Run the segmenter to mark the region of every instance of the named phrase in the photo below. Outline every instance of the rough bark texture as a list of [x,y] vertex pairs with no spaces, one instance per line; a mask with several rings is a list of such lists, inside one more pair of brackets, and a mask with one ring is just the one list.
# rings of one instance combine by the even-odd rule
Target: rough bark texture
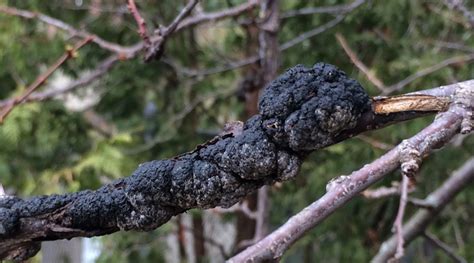
[[341,140],[341,133],[347,138],[355,134],[341,131],[355,129],[359,132],[369,127],[357,128],[367,115],[373,116],[370,105],[370,100],[360,84],[332,65],[319,63],[310,68],[299,65],[291,68],[268,86],[260,98],[259,113],[247,121],[241,130],[221,135],[189,152],[171,159],[147,162],[140,165],[130,177],[118,180],[93,191],[89,190],[63,195],[40,196],[25,200],[14,197],[1,197],[0,205],[0,258],[24,259],[34,255],[39,248],[39,241],[82,236],[96,236],[122,230],[151,230],[165,223],[173,216],[192,208],[229,207],[265,184],[291,179],[297,175],[302,160],[309,152],[332,144]]

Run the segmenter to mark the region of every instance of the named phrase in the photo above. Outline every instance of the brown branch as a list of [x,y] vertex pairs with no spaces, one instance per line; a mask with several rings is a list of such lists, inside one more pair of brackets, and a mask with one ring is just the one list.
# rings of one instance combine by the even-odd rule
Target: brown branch
[[175,31],[179,31],[185,28],[194,26],[199,25],[205,23],[212,22],[214,23],[223,19],[233,17],[237,17],[250,10],[258,6],[259,0],[248,0],[248,1],[240,5],[216,12],[202,13],[185,19],[180,22]]
[[441,250],[447,255],[455,262],[462,263],[467,263],[468,261],[456,253],[455,250],[445,243],[443,242],[434,235],[430,233],[426,232],[424,232],[422,236],[432,244]]
[[67,50],[53,65],[48,68],[46,72],[42,74],[26,89],[25,93],[16,98],[12,100],[4,107],[0,113],[0,124],[2,124],[7,116],[13,109],[17,105],[22,103],[38,88],[45,83],[48,78],[63,64],[69,59],[77,56],[77,52],[80,48],[89,43],[94,39],[92,37],[88,37],[80,42],[72,48]]
[[144,42],[144,46],[147,50],[151,45],[151,41],[150,38],[148,34],[146,23],[144,19],[140,14],[140,13],[137,8],[134,0],[128,0],[128,2],[127,6],[134,18],[138,26],[138,31],[140,35]]
[[[80,78],[74,81],[67,86],[56,89],[48,89],[44,91],[40,92],[34,92],[29,96],[24,99],[23,103],[33,102],[38,101],[43,101],[55,98],[65,93],[70,92],[78,88],[83,87],[91,83],[101,77],[109,71],[116,63],[119,59],[119,55],[112,55],[101,63],[93,70],[87,74]],[[5,107],[10,104],[15,100],[13,98],[0,101],[0,107]]]
[[181,21],[188,16],[189,16],[192,10],[198,2],[198,0],[190,0],[187,4],[167,27],[163,28],[158,28],[151,39],[150,47],[146,48],[145,61],[149,62],[154,59],[160,58],[164,51],[164,47],[167,40],[176,29]]
[[[338,208],[342,206],[361,192],[384,177],[392,171],[399,167],[401,146],[399,145],[373,162],[354,172],[349,176],[342,176],[328,183],[326,190],[326,194],[297,214],[292,217],[283,225],[275,231],[259,242],[233,257],[229,262],[253,262],[266,260],[279,259],[287,249],[304,235],[308,231],[318,225]],[[413,137],[407,140],[410,144],[415,145],[423,158],[435,149],[441,147],[445,144],[460,131],[463,120],[467,116],[469,111],[462,107],[455,105],[449,111],[442,114],[431,124]],[[430,94],[440,93],[446,95],[455,86],[451,85],[442,88],[443,91],[431,90],[425,92]],[[472,89],[473,86],[467,87],[465,85],[465,89]],[[474,81],[469,81],[470,84],[474,84]]]
[[27,19],[36,19],[44,23],[55,27],[65,31],[72,36],[83,38],[92,37],[92,41],[100,47],[106,50],[121,54],[125,57],[133,56],[133,55],[137,50],[133,47],[127,47],[116,44],[105,40],[92,33],[83,30],[79,30],[61,20],[45,15],[41,13],[24,10],[6,6],[0,6],[0,12],[11,15],[21,17]]
[[336,33],[336,38],[341,46],[352,62],[366,77],[369,81],[381,91],[384,91],[386,88],[385,84],[371,71],[367,68],[367,67],[358,57],[355,53],[350,47],[346,40],[340,33]]
[[[441,212],[443,208],[453,200],[456,195],[466,187],[471,185],[471,183],[474,179],[474,158],[471,158],[459,169],[452,174],[440,187],[429,195],[425,200],[429,200],[433,205],[431,209],[424,209],[419,211],[409,219],[403,227],[403,237],[405,241],[405,245],[409,244],[413,240],[424,233],[429,224],[433,222],[437,215]],[[387,260],[391,258],[396,251],[397,239],[394,235],[381,245],[377,255],[372,260],[372,262],[377,263],[387,262]]]
[[281,17],[284,19],[289,18],[291,18],[297,16],[306,15],[321,14],[323,14],[321,13],[338,15],[347,13],[358,7],[363,4],[366,0],[356,0],[349,4],[348,4],[329,6],[317,7],[313,7],[305,8],[297,10],[292,10],[284,12]]

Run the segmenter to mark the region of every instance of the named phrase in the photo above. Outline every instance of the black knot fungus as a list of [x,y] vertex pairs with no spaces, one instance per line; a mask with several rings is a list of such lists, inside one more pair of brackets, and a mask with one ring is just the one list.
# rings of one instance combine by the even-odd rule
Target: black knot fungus
[[357,81],[348,77],[344,72],[332,65],[324,63],[317,63],[311,68],[299,65],[289,69],[272,83],[264,90],[259,103],[259,108],[263,121],[263,128],[270,137],[281,146],[290,148],[295,151],[309,151],[322,148],[334,143],[334,139],[341,131],[353,128],[364,111],[370,110],[370,100],[368,95]]

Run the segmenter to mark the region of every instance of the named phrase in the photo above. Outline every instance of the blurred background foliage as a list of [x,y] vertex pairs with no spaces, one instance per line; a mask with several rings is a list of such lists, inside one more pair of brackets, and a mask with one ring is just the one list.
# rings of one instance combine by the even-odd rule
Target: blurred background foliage
[[[192,149],[217,133],[226,122],[245,118],[244,103],[239,95],[244,68],[201,76],[187,76],[185,69],[203,70],[246,58],[246,35],[239,22],[249,17],[245,15],[238,19],[228,19],[218,23],[181,31],[169,40],[162,60],[144,64],[141,57],[121,62],[83,92],[83,88],[72,94],[79,99],[94,95],[98,100],[85,110],[71,110],[66,99],[37,102],[16,107],[0,127],[0,180],[9,193],[24,196],[68,192],[95,188],[114,179],[127,176],[142,162],[170,157]],[[371,95],[378,95],[379,91],[352,63],[335,38],[335,32],[343,35],[358,57],[387,85],[396,83],[410,75],[452,57],[474,53],[473,29],[465,18],[439,1],[421,0],[378,1],[370,0],[348,14],[337,26],[281,52],[279,72],[296,64],[311,65],[319,61],[335,64],[362,83]],[[286,253],[283,262],[312,262],[316,259],[323,262],[366,262],[375,254],[381,242],[391,235],[391,229],[398,207],[398,197],[391,197],[378,200],[356,198],[307,235]],[[386,152],[368,143],[366,138],[392,146],[411,136],[431,122],[433,117],[426,117],[368,133],[364,139],[355,138],[312,154],[305,163],[298,179],[271,187],[270,228],[274,229],[324,193],[326,183],[332,178],[355,170]],[[66,33],[33,19],[28,20],[0,13],[0,100],[16,96],[63,53],[66,44],[75,43]],[[0,0],[0,4],[44,13],[96,34],[109,41],[128,46],[140,41],[135,22],[122,1],[103,0],[87,1],[38,1]],[[162,237],[172,230],[171,223],[150,233],[118,233],[100,239],[103,249],[97,262],[164,262],[165,245]],[[465,258],[474,259],[474,213],[474,189],[470,187],[459,195],[429,228]],[[421,169],[416,190],[411,196],[423,198],[437,187],[474,152],[474,137],[461,138],[429,157]],[[80,50],[78,58],[67,62],[42,89],[78,78],[108,56],[108,52],[91,43]],[[469,79],[474,76],[474,65],[468,61],[460,61],[412,82],[400,92],[409,92]],[[150,26],[168,24],[183,7],[185,0],[136,1]],[[334,18],[330,13],[282,18],[278,34],[279,42],[283,43]],[[438,250],[427,250],[425,242],[418,240],[407,251],[413,262],[447,261],[448,257]],[[301,1],[280,1],[280,12],[315,6],[327,6],[349,2],[340,0]],[[241,0],[202,0],[198,7],[210,12],[242,4]],[[107,133],[96,128],[88,118],[90,111],[111,129]],[[399,174],[395,173],[379,184],[386,185],[399,180]],[[474,11],[474,2],[464,1],[470,9]],[[409,206],[408,216],[416,209]]]

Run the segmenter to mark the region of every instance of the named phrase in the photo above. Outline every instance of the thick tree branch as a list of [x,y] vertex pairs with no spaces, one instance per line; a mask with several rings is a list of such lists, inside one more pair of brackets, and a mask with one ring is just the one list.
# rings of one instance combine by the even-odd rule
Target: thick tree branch
[[[336,210],[361,192],[400,166],[400,145],[349,176],[342,176],[330,182],[327,186],[326,194],[299,213],[290,218],[285,224],[264,239],[229,260],[231,262],[259,262],[265,260],[279,259],[285,251],[308,231],[316,226]],[[433,150],[443,146],[455,135],[461,130],[461,126],[465,118],[470,118],[469,114],[474,107],[474,80],[459,84],[460,89],[456,93],[459,98],[456,100],[464,100],[463,96],[469,96],[471,103],[464,107],[454,104],[448,112],[443,113],[430,125],[408,140],[410,144],[415,145],[422,156],[426,156]],[[442,96],[455,95],[451,93],[457,84],[441,87],[439,91],[437,89],[427,90],[427,94],[443,94]],[[394,237],[393,247],[395,252],[396,244],[396,238]]]
[[[189,152],[171,159],[144,163],[129,177],[117,180],[94,191],[89,190],[68,194],[36,197],[26,200],[15,197],[0,198],[0,258],[24,259],[36,254],[40,241],[68,238],[76,236],[93,236],[107,234],[121,230],[134,230],[149,231],[165,223],[173,216],[193,208],[229,207],[264,185],[291,179],[297,175],[301,163],[310,152],[349,138],[361,132],[382,127],[391,123],[425,115],[425,112],[400,112],[380,115],[372,111],[371,101],[360,85],[333,66],[321,62],[309,69],[299,65],[289,70],[269,85],[260,98],[259,113],[247,121],[243,127],[221,135]],[[321,213],[313,214],[303,222],[297,221],[299,230],[288,238],[280,239],[277,252],[293,243],[308,227],[324,218],[331,212],[389,171],[398,167],[398,153],[396,148],[372,164],[355,173],[346,180],[336,180],[326,196],[321,199],[315,209]],[[414,145],[418,145],[423,156],[458,132],[465,112],[469,109],[456,105],[410,141]],[[472,100],[471,87],[465,86],[473,81],[458,85],[468,92],[471,97],[465,99]],[[261,253],[268,254],[270,250],[259,245]],[[443,92],[450,96],[447,91],[456,89],[444,88]],[[277,230],[270,238],[279,234]],[[260,242],[269,242],[267,238]]]
[[[452,174],[450,178],[445,181],[442,186],[428,196],[425,200],[429,201],[432,204],[431,209],[424,209],[419,211],[413,216],[408,221],[403,227],[403,235],[406,245],[425,232],[426,229],[433,221],[446,205],[450,203],[458,193],[462,191],[465,187],[470,186],[472,181],[474,180],[474,158],[471,158],[458,170]],[[396,250],[397,242],[397,237],[393,236],[382,244],[378,253],[372,260],[373,263],[385,262],[393,256]]]

